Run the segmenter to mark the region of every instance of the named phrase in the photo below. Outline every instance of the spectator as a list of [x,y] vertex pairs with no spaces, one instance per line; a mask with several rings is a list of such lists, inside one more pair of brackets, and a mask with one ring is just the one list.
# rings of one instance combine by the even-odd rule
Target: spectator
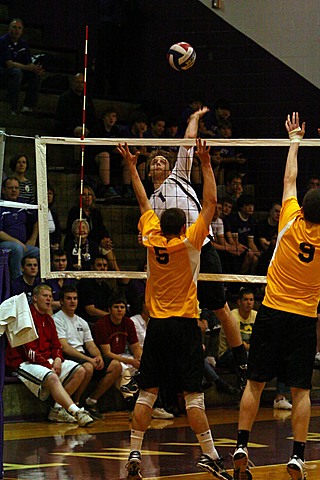
[[[80,138],[82,134],[83,114],[83,103],[84,81],[84,77],[82,73],[76,73],[72,78],[70,89],[62,94],[59,98],[55,114],[55,126],[56,134],[69,137],[76,137]],[[96,121],[95,110],[92,100],[87,95],[86,100],[86,125],[85,136],[87,136],[94,125]]]
[[[261,255],[259,259],[257,273],[260,275],[266,275],[267,273],[268,266],[272,257],[273,253],[276,243],[278,232],[278,226],[281,208],[281,204],[278,202],[274,202],[271,207],[268,217],[259,222],[256,226],[256,244],[261,251]],[[264,291],[264,285],[261,290]]]
[[[125,295],[127,302],[127,306],[128,312],[130,316],[136,314],[132,312],[138,311],[140,314],[141,307],[141,303],[140,299],[144,298],[146,286],[146,279],[131,279],[128,283],[125,288]],[[148,262],[144,261],[138,266],[137,271],[142,272],[147,272],[147,263]]]
[[[39,258],[39,249],[35,246],[38,235],[38,224],[36,211],[2,206],[0,209],[0,244],[1,248],[10,249],[9,263],[11,279],[14,280],[21,275],[21,259],[27,254],[32,254]],[[4,199],[13,202],[17,202],[20,194],[19,180],[15,177],[8,177],[3,183],[2,191]],[[30,225],[33,231],[28,239],[27,229]]]
[[82,220],[78,219],[73,222],[71,229],[72,238],[65,242],[65,247],[69,268],[73,270],[89,270],[93,260],[100,252],[99,247],[97,243],[88,239],[90,228],[88,222],[84,219]]
[[[75,280],[73,278],[69,278],[53,278],[46,281],[46,284],[50,286],[52,290],[52,314],[57,311],[61,309],[60,298],[60,291],[63,287],[70,286],[75,284]],[[67,256],[65,251],[62,249],[51,251],[51,272],[64,272],[67,268]]]
[[[123,137],[128,138],[143,138],[146,132],[148,127],[147,125],[148,121],[147,116],[144,112],[140,111],[134,111],[131,116],[130,123],[124,128],[123,133]],[[148,151],[146,146],[139,147],[133,146],[131,148],[134,153],[138,151],[140,152],[138,164],[138,169],[140,176],[142,180],[146,180],[146,161],[149,155]]]
[[27,83],[27,89],[23,108],[22,106],[21,113],[31,113],[36,106],[38,98],[38,94],[40,82],[40,77],[44,72],[42,65],[32,63],[29,47],[25,39],[22,38],[24,26],[21,18],[14,18],[10,23],[8,33],[4,35],[0,38],[0,74],[4,76],[8,82],[7,95],[7,99],[10,105],[12,115],[17,115],[19,112],[19,96],[22,83]]
[[304,197],[307,192],[311,189],[313,189],[320,188],[320,179],[318,175],[313,175],[308,178],[308,179],[306,188],[301,192],[299,192],[299,203],[301,204]]
[[38,273],[39,273],[38,258],[30,254],[22,258],[21,265],[22,275],[12,281],[11,286],[11,295],[18,295],[24,292],[26,294],[29,305],[32,303],[32,294],[35,287],[41,283]]
[[[109,232],[105,226],[101,212],[95,205],[96,197],[92,188],[88,185],[84,185],[82,199],[82,218],[88,222],[90,229],[88,239],[95,242],[106,251],[113,247]],[[68,243],[72,237],[71,230],[73,222],[79,218],[79,206],[75,206],[70,209],[68,213],[66,233],[65,242]]]
[[218,126],[219,122],[229,120],[231,116],[231,110],[229,101],[225,99],[221,98],[222,99],[219,99],[215,102],[214,107],[210,116],[208,116],[207,121],[207,126],[217,135],[219,135],[219,131]]
[[[110,287],[106,279],[98,278],[81,278],[77,286],[79,304],[78,302],[77,314],[89,323],[90,328],[92,328],[94,323],[100,318],[101,318],[108,314],[108,309],[110,297],[117,291],[117,287]],[[91,268],[94,271],[108,271],[108,260],[104,255],[100,254],[93,261]]]
[[[122,297],[114,296],[109,299],[108,306],[108,313],[96,322],[93,329],[95,342],[99,347],[104,359],[107,364],[114,360],[121,365],[121,370],[118,379],[117,386],[121,391],[121,386],[128,383],[135,371],[139,369],[142,352],[137,336],[137,333],[133,322],[130,318],[126,317],[126,300]],[[133,394],[128,392],[123,392],[123,396],[127,399],[131,407],[133,400]],[[126,348],[128,344],[131,354],[126,353]]]
[[86,373],[84,380],[75,392],[73,396],[75,403],[79,405],[83,394],[84,394],[92,379],[96,381],[96,385],[84,402],[84,406],[93,418],[102,418],[98,405],[98,401],[101,397],[115,382],[119,377],[121,373],[121,369],[119,363],[114,360],[105,364],[100,351],[94,342],[92,336],[88,323],[80,317],[75,314],[78,302],[78,295],[76,287],[68,286],[64,286],[60,291],[61,310],[53,316],[64,356],[82,365]]
[[61,240],[62,236],[61,231],[61,227],[58,215],[54,205],[55,201],[55,190],[48,184],[47,194],[48,192],[48,224],[49,232],[50,246],[51,252],[54,251],[59,250],[61,245]]
[[71,397],[84,379],[85,371],[82,366],[70,360],[64,360],[56,329],[52,317],[48,314],[51,310],[52,293],[49,286],[42,284],[34,289],[32,300],[31,312],[39,338],[20,347],[13,348],[8,345],[6,352],[6,364],[9,369],[17,374],[18,378],[41,400],[45,400],[51,395],[56,402],[50,410],[48,419],[55,422],[70,423],[77,423],[84,427],[93,422],[89,414],[75,404]]
[[233,171],[227,176],[225,185],[218,185],[217,190],[218,197],[219,199],[223,198],[227,196],[233,200],[232,210],[233,212],[237,211],[237,200],[243,193],[242,177],[240,173]]
[[246,247],[247,250],[243,252],[243,254],[237,257],[236,273],[247,274],[245,273],[255,274],[260,254],[260,252],[254,241],[255,226],[254,221],[252,216],[254,211],[254,201],[252,197],[245,195],[241,195],[237,202],[238,206],[238,212],[231,215],[230,220],[231,230],[234,237],[235,241]]
[[191,115],[203,107],[204,103],[202,96],[200,93],[194,93],[191,97],[188,105],[182,112],[180,118],[179,127],[179,135],[181,134],[183,136],[185,131],[188,125],[189,119]]
[[13,156],[10,160],[10,169],[12,170],[13,174],[19,181],[20,190],[19,201],[23,203],[27,203],[34,204],[35,202],[35,190],[32,181],[26,178],[25,174],[29,167],[29,162],[28,157],[24,154],[18,154]]

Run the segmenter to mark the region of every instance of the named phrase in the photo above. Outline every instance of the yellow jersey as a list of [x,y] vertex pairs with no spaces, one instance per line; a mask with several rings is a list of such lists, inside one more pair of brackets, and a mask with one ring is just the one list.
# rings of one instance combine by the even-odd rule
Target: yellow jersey
[[149,210],[141,216],[138,227],[142,234],[143,244],[148,248],[148,258],[146,296],[146,304],[151,317],[159,318],[178,317],[197,318],[198,314],[197,297],[197,281],[200,263],[200,252],[204,239],[209,234],[201,212],[196,222],[187,229],[186,234],[178,238],[174,238],[168,241],[162,234],[159,219],[153,210]]
[[316,317],[318,304],[320,296],[320,225],[310,223],[305,221],[302,210],[298,203],[296,197],[289,197],[284,203],[281,210],[279,222],[277,243],[267,273],[267,285],[263,304],[274,309],[281,310],[311,317]]

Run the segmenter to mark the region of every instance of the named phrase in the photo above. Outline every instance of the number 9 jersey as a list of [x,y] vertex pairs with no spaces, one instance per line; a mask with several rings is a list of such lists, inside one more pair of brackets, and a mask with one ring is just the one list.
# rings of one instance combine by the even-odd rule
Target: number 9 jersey
[[320,225],[306,222],[303,215],[303,210],[299,205],[296,197],[289,197],[285,201],[281,209],[277,242],[267,273],[267,285],[263,304],[274,309],[281,310],[311,317],[316,317],[318,304],[320,299]]

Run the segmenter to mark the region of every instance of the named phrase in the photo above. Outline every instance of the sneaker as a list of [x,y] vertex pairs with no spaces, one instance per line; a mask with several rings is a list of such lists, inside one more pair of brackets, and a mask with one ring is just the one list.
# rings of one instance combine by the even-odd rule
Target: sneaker
[[168,412],[163,408],[154,408],[152,412],[152,418],[157,419],[170,419],[174,418],[174,416],[173,414]]
[[275,409],[286,410],[292,410],[292,406],[290,402],[284,397],[283,398],[278,400],[274,400],[273,404],[273,408]]
[[233,479],[236,480],[252,480],[252,476],[248,465],[249,461],[247,448],[240,445],[235,451],[233,455],[234,470]]
[[49,412],[48,419],[49,420],[53,422],[66,423],[76,423],[77,421],[76,419],[63,408],[60,408],[52,407]]
[[94,420],[84,408],[80,408],[75,414],[74,416],[79,425],[79,426],[84,427],[94,422]]
[[307,476],[305,466],[305,462],[298,457],[297,455],[293,455],[290,459],[287,465],[287,471],[291,477],[291,480],[306,480]]
[[204,454],[200,457],[200,458],[197,464],[197,467],[212,474],[215,478],[222,480],[226,479],[229,480],[233,480],[231,475],[228,474],[225,469],[224,464],[224,460],[220,457],[221,458],[215,460],[211,459],[208,455]]
[[142,476],[140,472],[141,459],[141,455],[139,451],[131,451],[126,466],[125,466],[127,470],[127,480],[137,480],[142,479]]
[[315,356],[314,368],[319,369],[320,367],[320,352],[317,352]]
[[93,419],[102,419],[103,417],[102,413],[101,413],[97,404],[91,405],[87,405],[89,404],[85,403],[85,409],[90,415]]
[[[128,383],[121,386],[120,388],[121,392],[128,393],[133,395],[137,393],[139,390],[139,386],[137,380],[139,373],[140,372],[138,372],[133,375]],[[123,378],[127,379],[127,377],[125,377]]]

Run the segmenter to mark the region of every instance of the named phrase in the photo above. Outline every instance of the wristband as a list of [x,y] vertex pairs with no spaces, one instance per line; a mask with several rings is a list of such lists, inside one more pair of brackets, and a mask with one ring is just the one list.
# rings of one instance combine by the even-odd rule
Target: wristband
[[299,127],[289,132],[289,135],[290,143],[300,143],[303,137],[302,136],[297,134],[297,133],[301,131],[301,128]]

